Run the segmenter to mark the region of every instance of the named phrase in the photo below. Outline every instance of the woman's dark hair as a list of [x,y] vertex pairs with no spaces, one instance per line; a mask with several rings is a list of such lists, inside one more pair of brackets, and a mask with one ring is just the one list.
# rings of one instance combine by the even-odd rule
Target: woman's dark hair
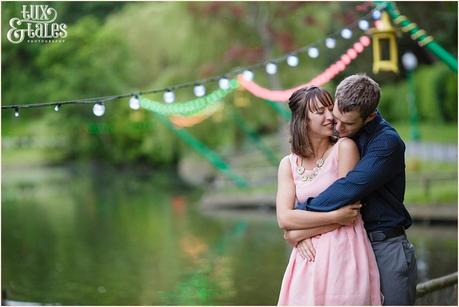
[[294,92],[289,99],[289,107],[292,113],[290,124],[290,131],[291,137],[290,141],[292,154],[293,153],[302,157],[309,157],[313,154],[308,135],[308,124],[309,120],[308,116],[308,112],[316,112],[322,106],[326,108],[333,106],[333,99],[330,93],[324,89],[316,86],[307,86]]

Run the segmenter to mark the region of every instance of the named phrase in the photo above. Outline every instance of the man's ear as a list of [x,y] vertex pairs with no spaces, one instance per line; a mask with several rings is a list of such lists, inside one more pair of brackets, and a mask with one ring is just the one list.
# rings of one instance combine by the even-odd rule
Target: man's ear
[[366,118],[366,119],[364,123],[365,124],[366,124],[371,121],[375,118],[377,114],[376,111],[372,113]]

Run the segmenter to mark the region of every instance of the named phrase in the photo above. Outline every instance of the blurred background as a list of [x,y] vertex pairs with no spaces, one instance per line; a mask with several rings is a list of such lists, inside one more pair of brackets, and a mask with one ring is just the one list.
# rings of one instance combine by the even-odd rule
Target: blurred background
[[[274,104],[237,89],[223,98],[219,109],[205,120],[184,126],[167,124],[167,120],[143,108],[130,110],[127,98],[107,103],[105,114],[99,118],[93,114],[92,105],[63,105],[57,112],[51,107],[20,110],[19,116],[14,116],[14,110],[2,109],[1,137],[2,145],[2,261],[2,300],[67,305],[275,305],[291,248],[284,242],[275,217],[274,202],[278,161],[289,152],[285,104]],[[312,43],[319,42],[369,14],[375,4],[370,2],[21,2],[2,2],[2,11],[2,105],[48,102],[132,93],[201,80],[278,57]],[[406,157],[407,185],[405,202],[415,222],[407,233],[417,249],[419,284],[457,271],[457,73],[397,27],[398,72],[373,72],[372,46],[368,47],[340,73],[324,86],[333,93],[338,83],[348,75],[364,72],[381,84],[382,92],[379,111],[398,131],[407,145]],[[309,81],[338,59],[364,33],[356,27],[352,38],[347,40],[337,36],[335,48],[330,49],[320,46],[317,58],[301,53],[296,68],[279,62],[276,74],[269,75],[262,69],[254,70],[254,81],[269,89],[287,89]],[[458,2],[394,2],[401,13],[424,30],[457,59]],[[6,36],[10,18],[20,17],[22,4],[48,4],[57,10],[59,22],[67,24],[68,35],[62,43],[10,43]],[[418,304],[457,304],[457,276],[455,285],[419,299]],[[175,89],[176,102],[194,99],[192,87]],[[416,57],[416,66],[403,66],[402,57],[409,52]],[[163,101],[163,92],[146,95],[152,101]],[[206,84],[207,94],[218,89],[218,82]],[[197,147],[210,150],[215,154],[203,154]]]

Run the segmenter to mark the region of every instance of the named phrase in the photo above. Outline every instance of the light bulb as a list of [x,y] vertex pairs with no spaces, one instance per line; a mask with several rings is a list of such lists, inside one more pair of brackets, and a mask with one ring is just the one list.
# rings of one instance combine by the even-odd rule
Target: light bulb
[[331,49],[335,47],[336,45],[336,40],[332,38],[328,38],[325,40],[325,44],[327,48]]
[[15,108],[14,116],[17,117],[19,117],[19,109],[17,108]]
[[103,115],[104,115],[105,109],[105,107],[103,103],[101,102],[97,103],[93,106],[93,111],[94,115],[98,116],[99,117]]
[[350,29],[346,28],[344,28],[341,32],[341,36],[346,39],[350,39],[352,36],[352,31]]
[[277,70],[277,65],[273,63],[267,63],[266,66],[266,72],[271,75],[272,75],[276,74]]
[[58,112],[60,108],[60,104],[56,104],[58,105],[55,105],[54,109],[57,113]]
[[381,17],[381,12],[378,10],[374,10],[372,14],[372,18],[376,20],[380,19]]
[[364,31],[368,30],[369,26],[369,22],[366,20],[360,20],[358,24],[359,28],[363,31]]
[[313,58],[317,58],[319,55],[319,51],[316,47],[312,47],[308,49],[308,53],[309,57]]
[[250,70],[244,70],[243,73],[244,80],[245,79],[249,81],[253,80],[254,76],[254,73]]
[[200,97],[204,96],[206,91],[205,92],[205,87],[201,84],[196,84],[194,88],[194,92],[195,96]]
[[226,77],[222,77],[219,81],[219,87],[224,90],[228,89],[230,85],[229,82],[229,81]]
[[140,103],[138,95],[135,95],[131,97],[129,101],[129,107],[134,110],[138,110],[140,107]]
[[292,67],[296,67],[298,65],[299,61],[298,57],[295,55],[289,55],[287,58],[287,64]]
[[175,100],[175,95],[173,91],[171,90],[166,90],[163,95],[163,98],[166,103],[173,103]]
[[414,70],[417,66],[417,61],[418,63],[416,56],[411,52],[409,51],[402,55],[402,63],[405,69],[409,71],[410,71]]

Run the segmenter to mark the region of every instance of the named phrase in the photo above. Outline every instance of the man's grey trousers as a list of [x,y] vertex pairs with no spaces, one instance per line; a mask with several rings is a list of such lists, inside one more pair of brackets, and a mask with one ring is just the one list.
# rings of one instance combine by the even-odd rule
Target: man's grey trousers
[[375,254],[379,270],[381,285],[381,290],[384,297],[383,305],[414,305],[416,297],[417,269],[415,253],[414,247],[404,235],[377,242],[372,242],[372,246]]

